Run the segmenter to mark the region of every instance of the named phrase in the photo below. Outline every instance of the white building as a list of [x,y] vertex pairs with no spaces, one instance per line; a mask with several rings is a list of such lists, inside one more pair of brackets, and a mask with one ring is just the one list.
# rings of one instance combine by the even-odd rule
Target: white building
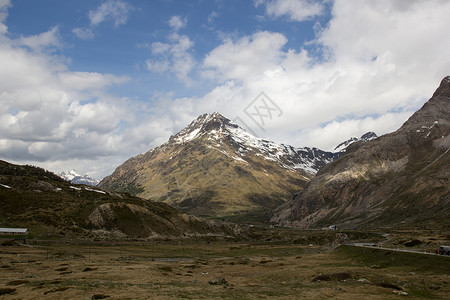
[[26,228],[0,228],[0,235],[27,235],[28,233],[28,229]]

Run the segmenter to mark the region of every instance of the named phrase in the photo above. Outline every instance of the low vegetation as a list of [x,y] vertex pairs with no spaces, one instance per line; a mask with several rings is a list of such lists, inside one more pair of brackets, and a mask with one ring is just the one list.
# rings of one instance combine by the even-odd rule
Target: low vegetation
[[36,167],[28,166],[19,166],[0,161],[0,207],[0,223],[2,227],[20,227],[29,229],[30,237],[50,238],[71,238],[110,239],[161,237],[176,237],[200,235],[239,236],[241,231],[234,225],[212,222],[187,215],[183,212],[164,203],[157,203],[132,196],[126,193],[106,192],[100,189],[82,185],[78,185],[67,182],[52,173]]
[[326,244],[301,245],[284,242],[210,242],[203,240],[179,240],[162,242],[110,242],[53,241],[49,243],[41,241],[30,242],[26,247],[19,244],[12,246],[1,246],[0,267],[1,292],[12,299],[51,297],[61,299],[77,298],[90,299],[205,299],[219,298],[224,299],[297,299],[301,298],[316,299],[334,298],[341,299],[394,299],[402,294],[412,298],[435,299],[446,299],[450,293],[448,278],[450,259],[446,257],[396,252],[348,246],[341,246],[333,250]]

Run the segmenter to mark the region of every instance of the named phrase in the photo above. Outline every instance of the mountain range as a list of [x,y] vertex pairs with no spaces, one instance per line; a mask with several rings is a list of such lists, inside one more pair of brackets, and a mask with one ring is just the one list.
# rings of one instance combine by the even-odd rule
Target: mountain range
[[64,179],[71,182],[71,183],[78,184],[83,184],[87,185],[96,186],[100,181],[89,176],[90,175],[84,174],[80,174],[76,171],[74,170],[70,170],[72,171],[62,172],[58,174],[58,175]]
[[309,182],[322,167],[339,157],[345,152],[346,146],[358,140],[365,141],[376,137],[375,133],[368,133],[360,139],[354,138],[344,143],[335,152],[330,152],[308,147],[297,148],[289,145],[279,144],[253,136],[223,116],[218,113],[201,115],[178,133],[170,138],[168,142],[143,154],[133,157],[117,168],[114,172],[99,183],[99,187],[106,189],[127,192],[140,197],[168,203],[196,215],[228,218],[237,216],[243,219],[254,219],[268,221],[268,217],[275,208],[289,199]]
[[0,160],[0,222],[3,226],[32,228],[35,235],[53,233],[114,238],[135,238],[214,235],[225,237],[242,236],[242,229],[231,224],[204,220],[201,216],[251,222],[258,221],[293,227],[313,228],[336,225],[342,228],[450,228],[450,77],[446,76],[431,98],[396,131],[379,137],[370,131],[359,138],[352,138],[340,144],[332,151],[278,144],[252,135],[218,113],[202,115],[162,145],[128,160],[100,182],[97,187],[67,182],[86,177],[72,171],[57,175],[37,167],[15,165]]
[[431,98],[396,131],[368,142],[351,144],[341,158],[326,165],[308,184],[306,188],[301,191],[290,201],[278,208],[271,221],[280,225],[298,227],[318,227],[337,224],[343,227],[364,226],[381,227],[398,227],[405,226],[441,228],[449,228],[450,220],[450,75],[443,79]]

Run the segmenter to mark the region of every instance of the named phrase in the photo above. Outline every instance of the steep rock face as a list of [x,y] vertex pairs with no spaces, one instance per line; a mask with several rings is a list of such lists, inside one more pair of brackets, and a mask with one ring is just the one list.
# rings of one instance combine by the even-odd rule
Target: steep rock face
[[298,190],[303,188],[321,167],[333,160],[334,154],[314,148],[296,148],[286,145],[274,143],[251,135],[229,120],[217,113],[201,115],[189,125],[177,134],[171,137],[168,142],[144,154],[133,157],[117,168],[115,172],[100,182],[99,186],[111,190],[125,191],[144,198],[168,203],[198,215],[222,217],[239,214],[255,214],[262,218],[267,217],[270,211],[292,196]]
[[279,208],[271,221],[283,225],[301,227],[325,226],[331,224],[338,224],[350,226],[365,224],[376,226],[392,226],[418,224],[428,225],[435,223],[448,224],[450,197],[450,150],[450,118],[450,77],[446,77],[428,102],[404,123],[402,127],[395,132],[365,143],[351,144],[344,155],[338,160],[327,165],[319,171],[316,177],[310,181],[307,187],[292,200]]

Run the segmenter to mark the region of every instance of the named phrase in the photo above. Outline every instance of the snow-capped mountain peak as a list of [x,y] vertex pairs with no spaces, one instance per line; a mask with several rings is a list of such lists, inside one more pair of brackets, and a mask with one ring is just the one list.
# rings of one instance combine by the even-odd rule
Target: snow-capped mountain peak
[[[322,167],[333,160],[333,153],[324,151],[319,149],[306,147],[298,148],[288,145],[280,144],[257,137],[249,133],[219,113],[216,112],[211,114],[204,114],[195,119],[191,123],[178,133],[170,138],[169,142],[164,145],[166,147],[173,143],[178,144],[186,144],[194,140],[205,137],[201,139],[208,144],[208,148],[217,150],[223,154],[243,163],[250,161],[252,155],[259,156],[269,161],[275,162],[282,168],[294,171],[303,171],[309,176],[313,176]],[[229,144],[234,151],[226,153],[224,144]]]
[[96,186],[100,181],[89,176],[90,175],[85,174],[81,175],[75,170],[71,170],[66,172],[62,172],[58,175],[64,179],[70,181],[71,183],[78,184],[83,184],[87,185]]
[[218,113],[216,112],[210,114],[205,114],[201,115],[190,123],[190,124],[174,136],[172,136],[169,142],[173,141],[177,143],[183,143],[188,142],[198,137],[203,135],[208,132],[214,130],[220,131],[227,125],[238,127],[236,124],[234,124],[229,120]]
[[106,189],[125,191],[144,198],[167,202],[180,208],[203,215],[228,215],[240,212],[257,211],[261,213],[290,197],[305,186],[325,164],[335,160],[337,154],[314,148],[304,147],[300,148],[273,142],[254,136],[220,114],[214,113],[201,115],[159,147],[129,159],[101,181],[99,186]]
[[[257,137],[244,130],[239,126],[217,112],[200,115],[187,126],[175,135],[170,138],[168,142],[161,146],[165,149],[175,144],[186,145],[198,139],[207,144],[209,149],[214,149],[231,158],[242,163],[247,163],[252,155],[259,156],[269,161],[275,162],[282,168],[294,171],[302,171],[306,173],[308,177],[316,174],[318,170],[326,164],[339,158],[346,150],[349,145],[355,142],[362,141],[367,141],[377,138],[376,134],[372,132],[368,132],[359,138],[353,137],[346,141],[340,144],[331,152],[325,151],[315,148],[304,147],[298,148],[288,145],[280,144]],[[230,147],[224,147],[224,144],[231,146],[232,152],[223,150]]]
[[66,172],[62,172],[58,175],[61,177],[69,181],[70,181],[76,177],[80,177],[83,175],[77,174],[79,173],[75,170],[71,170]]

